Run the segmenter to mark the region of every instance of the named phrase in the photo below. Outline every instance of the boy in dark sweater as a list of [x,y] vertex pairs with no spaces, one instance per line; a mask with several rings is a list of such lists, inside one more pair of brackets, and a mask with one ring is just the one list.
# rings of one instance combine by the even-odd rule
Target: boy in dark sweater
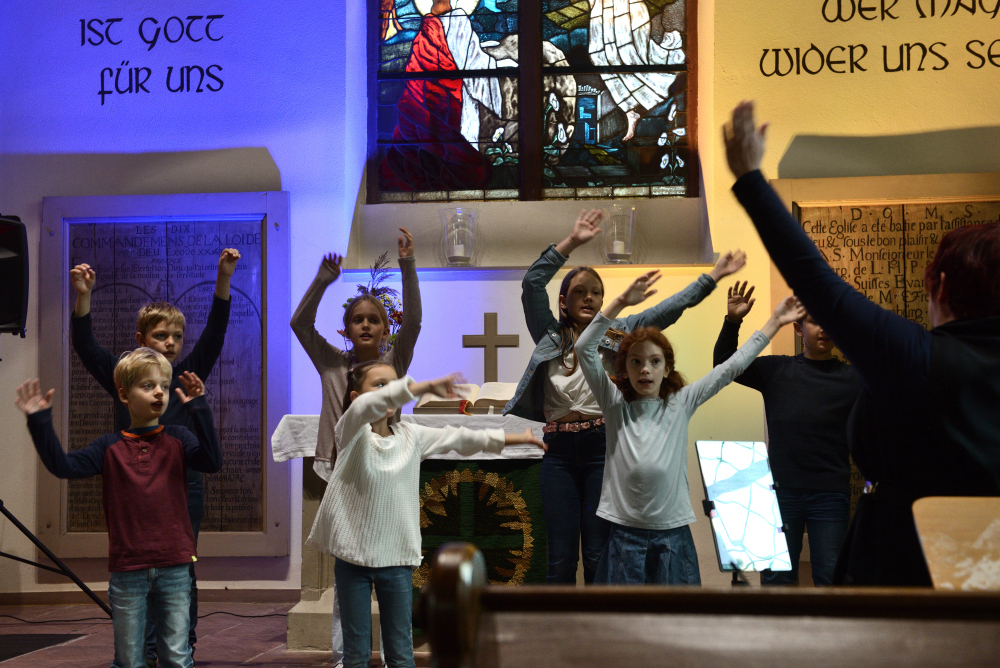
[[[136,339],[138,345],[151,348],[162,354],[173,366],[171,389],[179,388],[182,374],[189,371],[204,379],[208,378],[223,348],[231,305],[230,282],[240,256],[236,249],[224,249],[219,258],[215,292],[205,327],[188,355],[177,361],[183,346],[186,321],[182,312],[167,302],[156,302],[143,307],[138,316]],[[113,379],[118,357],[98,343],[93,334],[90,310],[91,294],[96,282],[96,272],[88,264],[79,264],[70,271],[71,284],[77,294],[71,325],[73,347],[86,369],[115,401],[115,430],[125,429],[129,423],[129,412],[120,399]],[[188,471],[188,511],[196,544],[204,512],[204,484],[202,474],[194,469]],[[193,431],[195,425],[170,392],[166,409],[160,419],[162,425],[182,425]],[[197,581],[193,562],[190,566],[191,584],[191,601],[189,641],[193,649],[196,641],[197,609]],[[155,666],[155,635],[151,620],[147,633],[147,652],[150,666]]]
[[[795,356],[762,356],[755,359],[744,374],[736,378],[735,382],[759,391],[764,399],[768,436],[768,453],[793,570],[785,572],[768,570],[761,573],[761,582],[766,585],[796,584],[804,530],[808,527],[813,582],[818,585],[831,585],[836,562],[849,525],[850,495],[850,467],[847,434],[848,417],[861,389],[860,381],[851,366],[833,356],[834,343],[809,315],[794,324],[795,334],[803,340],[803,353]],[[726,317],[714,350],[714,366],[722,363],[737,351],[740,324],[754,304],[753,288],[744,283],[729,288]]]
[[176,388],[177,397],[195,430],[194,434],[184,426],[158,424],[167,406],[172,374],[170,363],[153,349],[140,348],[123,356],[113,374],[120,399],[130,413],[128,429],[103,436],[78,451],[64,453],[52,425],[51,402],[54,389],[42,395],[37,378],[18,387],[16,405],[26,414],[29,431],[42,462],[55,477],[73,479],[102,475],[103,505],[108,527],[110,580],[108,592],[113,615],[116,663],[123,668],[146,667],[145,634],[148,606],[155,621],[158,659],[164,668],[188,668],[194,665],[188,640],[191,580],[188,566],[196,560],[195,541],[187,510],[187,468],[210,474],[221,469],[222,457],[209,406],[204,398],[204,384],[194,373],[186,372],[179,378],[184,390]]

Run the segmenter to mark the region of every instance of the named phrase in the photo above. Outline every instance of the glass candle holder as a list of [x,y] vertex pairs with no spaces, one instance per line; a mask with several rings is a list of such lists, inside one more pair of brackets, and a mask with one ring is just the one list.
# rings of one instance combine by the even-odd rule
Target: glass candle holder
[[444,251],[449,266],[470,266],[473,262],[477,233],[476,227],[479,210],[462,207],[451,207],[438,210],[444,227]]
[[635,207],[630,205],[614,204],[604,208],[604,250],[609,264],[624,264],[632,262],[634,233]]

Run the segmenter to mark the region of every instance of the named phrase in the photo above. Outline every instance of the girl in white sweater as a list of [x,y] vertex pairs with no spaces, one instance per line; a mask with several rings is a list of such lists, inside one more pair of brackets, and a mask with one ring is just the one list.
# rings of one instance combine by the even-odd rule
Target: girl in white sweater
[[729,359],[689,386],[675,368],[673,348],[657,327],[638,328],[626,335],[618,350],[613,380],[604,370],[598,350],[601,338],[624,307],[637,305],[657,291],[648,289],[660,278],[656,270],[638,278],[622,295],[614,299],[580,336],[575,349],[583,373],[603,413],[607,427],[607,461],[597,515],[610,522],[610,535],[598,566],[595,584],[700,584],[700,573],[689,525],[695,521],[687,477],[688,423],[695,410],[738,376],[767,345],[781,327],[806,315],[795,297],[786,298],[763,327]]
[[387,424],[398,408],[427,391],[441,397],[454,397],[455,375],[418,383],[408,376],[398,380],[395,368],[377,360],[356,365],[349,375],[350,405],[336,426],[337,462],[307,543],[337,558],[334,571],[344,638],[344,668],[368,667],[371,656],[370,592],[373,585],[380,609],[382,646],[389,666],[414,667],[411,636],[412,598],[412,572],[421,562],[418,485],[420,461],[432,454],[454,450],[465,455],[483,451],[499,452],[505,445],[524,444],[544,445],[530,431],[507,435],[501,429],[471,430],[463,427],[431,428],[408,422]]

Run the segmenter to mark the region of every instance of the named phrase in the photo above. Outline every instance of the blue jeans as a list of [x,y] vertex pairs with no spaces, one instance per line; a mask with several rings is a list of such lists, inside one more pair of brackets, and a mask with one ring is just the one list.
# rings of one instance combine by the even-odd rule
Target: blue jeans
[[412,583],[413,568],[409,566],[397,566],[374,568],[359,566],[336,558],[334,572],[344,641],[344,668],[367,668],[370,664],[372,645],[371,620],[371,592],[373,585],[379,606],[382,648],[385,654],[386,665],[392,668],[414,668],[412,633]]
[[543,457],[540,475],[540,489],[543,513],[546,525],[548,559],[547,584],[575,584],[579,551],[578,546],[582,544],[584,576],[585,583],[593,584],[600,558],[608,538],[608,523],[596,515],[600,499],[606,456],[605,429],[604,425],[581,432],[554,432],[545,434],[544,440],[549,449]]
[[793,570],[789,571],[761,571],[761,585],[794,585],[798,583],[798,565],[802,547],[804,530],[808,528],[813,583],[819,586],[832,584],[835,565],[849,525],[850,497],[846,493],[786,488],[779,487],[775,489]]
[[142,668],[146,667],[145,636],[147,612],[151,612],[157,633],[157,655],[162,668],[189,668],[194,665],[188,640],[191,580],[188,563],[175,566],[111,573],[108,594],[112,610],[116,665],[122,668]]
[[602,555],[596,580],[597,584],[620,584],[624,585],[657,584],[701,585],[700,572],[694,541],[688,525],[666,530],[641,529],[610,523],[611,527],[606,549]]
[[[199,534],[201,522],[204,516],[204,502],[205,498],[202,473],[188,469],[188,511],[191,522],[196,546]],[[194,562],[188,566],[191,580],[189,643],[193,657],[197,637],[195,630],[198,619],[197,612],[198,608],[197,581]],[[152,615],[148,613],[145,632],[146,636],[146,646],[147,666],[155,668],[156,664],[156,631]],[[114,662],[111,668],[116,668]]]

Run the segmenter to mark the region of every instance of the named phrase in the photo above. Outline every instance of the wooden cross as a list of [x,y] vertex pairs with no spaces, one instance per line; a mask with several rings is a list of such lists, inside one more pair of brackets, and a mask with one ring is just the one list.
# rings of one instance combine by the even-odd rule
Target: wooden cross
[[484,335],[463,335],[463,348],[484,348],[484,382],[496,382],[498,378],[498,347],[519,347],[519,335],[499,335],[497,331],[497,313],[484,313]]

